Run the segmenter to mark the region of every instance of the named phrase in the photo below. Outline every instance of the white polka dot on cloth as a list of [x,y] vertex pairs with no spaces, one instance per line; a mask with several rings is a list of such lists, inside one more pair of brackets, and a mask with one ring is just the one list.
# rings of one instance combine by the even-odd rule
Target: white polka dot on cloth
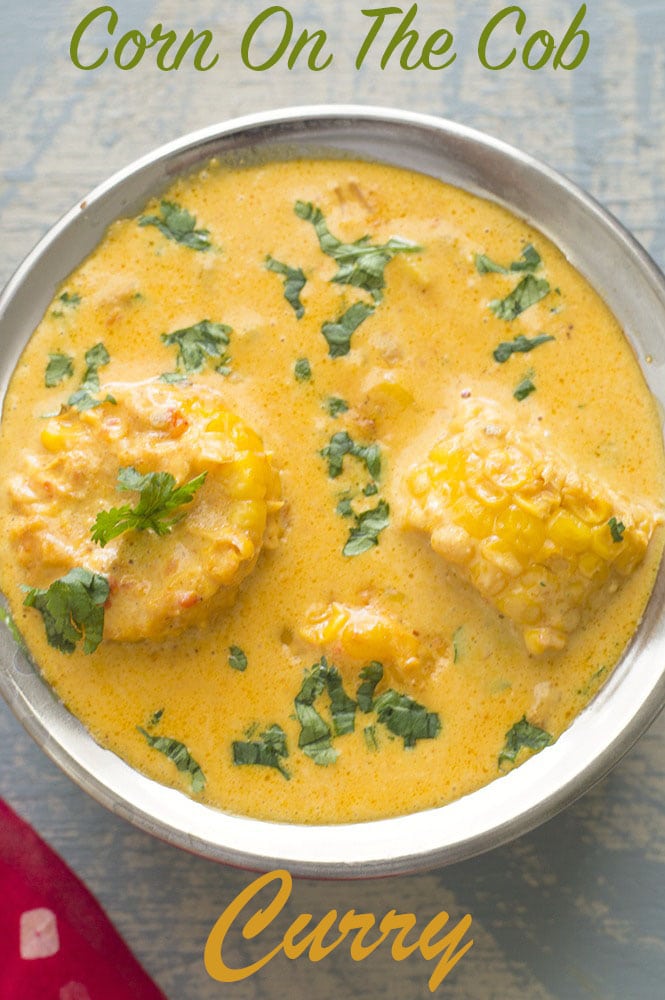
[[20,955],[22,959],[30,960],[45,958],[55,955],[59,951],[60,945],[56,916],[49,908],[38,908],[23,912],[20,917]]
[[84,985],[80,983],[71,981],[59,990],[58,1000],[92,1000],[89,993]]

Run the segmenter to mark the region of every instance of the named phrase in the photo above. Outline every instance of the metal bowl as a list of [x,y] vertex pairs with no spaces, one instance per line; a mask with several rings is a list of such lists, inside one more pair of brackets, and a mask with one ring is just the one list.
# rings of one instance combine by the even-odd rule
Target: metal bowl
[[[498,780],[446,806],[386,820],[353,824],[309,826],[273,823],[227,814],[199,803],[140,774],[110,752],[101,748],[59,701],[5,629],[0,636],[0,688],[11,708],[37,742],[70,777],[110,810],[164,840],[215,860],[260,870],[285,867],[295,874],[319,877],[362,877],[403,873],[453,862],[495,847],[549,819],[610,769],[650,724],[665,702],[665,568],[661,565],[654,591],[633,641],[602,690],[555,744]],[[506,144],[459,125],[424,115],[363,107],[334,106],[293,109],[249,116],[200,131],[158,149],[109,179],[58,222],[18,269],[0,300],[0,393],[2,397],[22,350],[52,298],[56,287],[95,247],[115,217],[135,214],[175,177],[214,157],[238,159],[316,154],[345,155],[383,161],[429,174],[502,204],[537,227],[558,246],[608,303],[632,344],[652,393],[665,405],[665,277],[618,222],[567,179]]]

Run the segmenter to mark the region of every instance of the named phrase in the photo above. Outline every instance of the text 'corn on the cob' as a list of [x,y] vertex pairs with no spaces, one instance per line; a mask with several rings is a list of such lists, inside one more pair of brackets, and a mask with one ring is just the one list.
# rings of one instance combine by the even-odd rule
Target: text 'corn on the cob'
[[528,651],[535,654],[564,647],[570,634],[578,627],[585,609],[615,591],[642,560],[659,515],[640,504],[630,503],[589,478],[577,474],[541,439],[513,428],[508,417],[489,404],[475,403],[448,425],[447,434],[431,449],[427,460],[410,471],[407,481],[409,500],[407,523],[430,534],[432,548],[461,572],[487,601],[520,628]]

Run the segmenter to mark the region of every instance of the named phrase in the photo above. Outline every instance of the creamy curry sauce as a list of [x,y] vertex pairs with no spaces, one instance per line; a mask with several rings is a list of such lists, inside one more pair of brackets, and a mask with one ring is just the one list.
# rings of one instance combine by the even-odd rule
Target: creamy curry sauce
[[[215,164],[177,183],[139,217],[115,222],[98,248],[63,284],[21,357],[5,401],[2,426],[1,574],[11,612],[45,678],[98,742],[153,778],[230,812],[301,823],[369,820],[444,804],[491,781],[561,734],[602,683],[633,634],[651,590],[662,549],[663,448],[657,412],[632,351],[605,305],[547,238],[502,208],[418,174],[362,161],[293,161],[230,169]],[[24,602],[27,587],[45,590],[75,566],[103,577],[104,638],[92,652],[65,652],[48,643],[44,615]],[[138,476],[169,471],[179,486],[206,472],[169,532],[130,529],[102,546],[90,536],[98,512],[138,504]],[[387,245],[383,258],[344,257],[339,243],[368,235],[370,245]],[[121,468],[136,470],[133,489],[117,489]]]

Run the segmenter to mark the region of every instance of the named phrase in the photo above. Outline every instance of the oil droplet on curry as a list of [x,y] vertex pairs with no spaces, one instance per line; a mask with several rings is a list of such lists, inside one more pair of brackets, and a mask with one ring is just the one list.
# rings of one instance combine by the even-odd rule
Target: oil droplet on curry
[[210,165],[149,204],[139,217],[115,222],[98,248],[62,285],[20,359],[5,401],[2,425],[1,583],[15,621],[49,684],[100,743],[149,776],[229,812],[300,823],[369,820],[442,805],[489,782],[553,743],[599,688],[631,638],[645,607],[662,553],[663,445],[656,409],[629,344],[599,297],[543,235],[505,210],[426,176],[367,162],[302,160],[237,167]]

